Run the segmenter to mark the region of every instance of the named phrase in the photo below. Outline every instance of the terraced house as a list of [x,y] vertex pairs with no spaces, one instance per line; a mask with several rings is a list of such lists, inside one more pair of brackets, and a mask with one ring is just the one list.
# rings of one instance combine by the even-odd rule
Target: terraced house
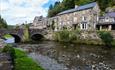
[[99,23],[97,25],[97,29],[100,30],[104,30],[102,29],[107,30],[115,30],[115,12],[109,12],[107,13],[103,16],[99,17]]
[[55,30],[60,30],[65,29],[65,28],[69,30],[79,28],[82,30],[92,30],[96,29],[96,25],[98,22],[100,10],[98,4],[95,2],[81,6],[77,6],[77,4],[74,9],[70,9],[62,12],[57,15],[54,20],[55,20],[55,28],[56,26]]
[[33,22],[33,28],[35,25],[35,28],[44,28],[48,26],[49,28],[49,26],[53,27],[52,26],[54,27],[52,28],[54,31],[58,31],[61,30],[66,29],[70,30],[78,28],[82,30],[92,30],[96,29],[96,25],[98,22],[100,10],[98,4],[95,2],[91,3],[81,6],[77,6],[76,4],[75,8],[71,9],[61,12],[54,17],[45,19],[41,18],[40,20],[40,17],[35,17],[34,21]]

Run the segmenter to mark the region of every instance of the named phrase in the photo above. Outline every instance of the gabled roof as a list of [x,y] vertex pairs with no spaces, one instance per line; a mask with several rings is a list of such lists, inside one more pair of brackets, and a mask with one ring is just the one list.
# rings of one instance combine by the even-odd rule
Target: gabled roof
[[100,17],[100,19],[105,19],[103,18],[108,17],[115,18],[115,12],[111,12],[107,13],[103,16]]
[[85,5],[79,6],[76,8],[67,10],[62,12],[57,15],[60,15],[70,13],[77,11],[83,10],[95,7],[97,3],[95,2],[91,3]]

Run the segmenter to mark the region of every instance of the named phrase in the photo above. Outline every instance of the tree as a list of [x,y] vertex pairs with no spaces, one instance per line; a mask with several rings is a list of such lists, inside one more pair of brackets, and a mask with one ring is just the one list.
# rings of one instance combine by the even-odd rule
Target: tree
[[51,17],[52,15],[52,11],[53,7],[52,3],[49,7],[48,13],[48,17]]
[[75,0],[75,4],[78,5],[82,5],[90,3],[96,1],[94,0]]
[[57,7],[60,3],[61,2],[55,2],[54,7]]
[[7,23],[1,16],[0,14],[0,28],[7,28]]
[[52,10],[53,9],[53,5],[52,4],[49,6],[49,10]]
[[105,11],[107,7],[111,7],[115,5],[115,4],[114,0],[94,0],[97,1],[101,10],[101,11]]
[[51,4],[49,7],[48,13],[48,17],[52,17],[59,13],[60,11],[61,13],[62,7],[60,3],[61,2],[55,2],[54,6]]
[[75,0],[63,0],[64,10],[67,10],[75,7]]

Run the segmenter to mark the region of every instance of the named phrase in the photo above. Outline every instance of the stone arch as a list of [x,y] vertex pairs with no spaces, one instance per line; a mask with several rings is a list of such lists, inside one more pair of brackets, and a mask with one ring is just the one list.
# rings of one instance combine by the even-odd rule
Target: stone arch
[[15,39],[15,43],[17,43],[21,42],[21,37],[19,35],[15,34],[8,34],[14,37]]
[[34,34],[32,34],[31,37],[32,40],[37,41],[42,40],[44,37],[42,34],[38,33]]

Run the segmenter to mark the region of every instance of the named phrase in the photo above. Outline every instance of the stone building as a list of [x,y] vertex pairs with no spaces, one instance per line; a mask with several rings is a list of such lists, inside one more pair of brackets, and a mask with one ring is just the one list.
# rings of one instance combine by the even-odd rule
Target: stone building
[[40,16],[36,16],[34,19],[33,24],[31,24],[30,28],[33,29],[43,29],[47,28],[47,18]]
[[56,21],[55,19],[55,25],[57,26],[55,30],[60,30],[65,29],[65,28],[69,30],[78,28],[82,30],[92,30],[96,29],[96,25],[98,22],[99,15],[100,11],[98,4],[95,2],[81,6],[75,6],[75,8],[74,9],[70,9],[62,12],[60,13],[56,16],[55,17]]
[[35,18],[31,27],[32,28],[36,28],[41,29],[50,27],[51,28],[53,29],[51,30],[57,31],[61,30],[66,29],[70,30],[78,28],[82,30],[94,30],[96,29],[96,25],[98,22],[100,10],[98,4],[95,2],[87,4],[86,5],[78,6],[76,4],[75,8],[71,9],[61,12],[54,17],[49,18],[45,18],[40,16],[41,17],[35,17]]
[[110,13],[106,13],[103,17],[102,15],[99,19],[99,23],[97,25],[97,29],[100,30],[104,30],[102,29],[107,30],[115,30],[115,12],[108,12]]

